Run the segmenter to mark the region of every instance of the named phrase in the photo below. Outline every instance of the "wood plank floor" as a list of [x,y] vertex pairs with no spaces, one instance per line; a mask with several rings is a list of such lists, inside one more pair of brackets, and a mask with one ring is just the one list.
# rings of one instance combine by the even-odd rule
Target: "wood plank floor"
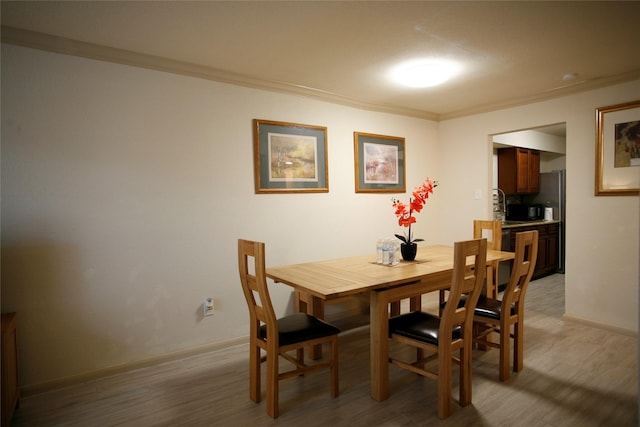
[[[343,332],[340,338],[340,397],[330,398],[328,372],[320,371],[281,381],[280,404],[281,416],[275,421],[265,415],[264,402],[255,405],[248,397],[248,347],[242,345],[113,376],[62,389],[23,398],[11,426],[297,426],[423,426],[431,424],[449,426],[638,426],[638,395],[637,338],[562,320],[564,305],[564,275],[554,275],[531,283],[527,296],[525,338],[525,368],[505,383],[498,382],[497,350],[475,352],[473,369],[473,404],[465,408],[457,406],[457,381],[454,381],[454,414],[446,420],[438,420],[436,414],[436,382],[390,366],[390,399],[378,403],[369,396],[369,331],[367,326]],[[428,300],[425,305],[435,307],[436,301]]]

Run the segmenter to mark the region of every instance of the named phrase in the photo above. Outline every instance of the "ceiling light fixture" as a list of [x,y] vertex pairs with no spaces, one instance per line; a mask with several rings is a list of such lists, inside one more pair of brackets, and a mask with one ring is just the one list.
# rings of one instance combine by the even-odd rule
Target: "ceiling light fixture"
[[452,62],[441,60],[415,60],[400,65],[394,68],[391,72],[391,79],[398,83],[409,87],[418,88],[422,88],[435,86],[444,83],[457,73],[459,67]]

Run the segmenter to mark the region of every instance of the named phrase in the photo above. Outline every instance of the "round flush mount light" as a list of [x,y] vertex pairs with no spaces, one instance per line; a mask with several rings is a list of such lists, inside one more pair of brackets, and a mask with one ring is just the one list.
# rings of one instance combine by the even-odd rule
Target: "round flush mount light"
[[455,75],[458,70],[458,66],[452,62],[441,60],[417,60],[404,63],[394,68],[391,72],[391,77],[393,81],[406,86],[414,88],[422,88],[435,86],[445,82]]

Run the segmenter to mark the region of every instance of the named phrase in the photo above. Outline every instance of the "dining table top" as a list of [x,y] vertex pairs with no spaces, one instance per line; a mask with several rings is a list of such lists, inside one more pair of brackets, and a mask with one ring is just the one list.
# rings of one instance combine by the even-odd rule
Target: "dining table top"
[[[333,299],[379,289],[384,289],[424,279],[432,279],[440,275],[444,277],[450,276],[453,266],[453,246],[440,245],[418,246],[418,251],[414,261],[402,261],[395,265],[376,264],[376,255],[372,254],[281,266],[271,267],[266,268],[266,276],[277,282],[283,283],[310,294],[324,300]],[[514,258],[514,252],[487,250],[487,263],[495,261],[506,261]]]

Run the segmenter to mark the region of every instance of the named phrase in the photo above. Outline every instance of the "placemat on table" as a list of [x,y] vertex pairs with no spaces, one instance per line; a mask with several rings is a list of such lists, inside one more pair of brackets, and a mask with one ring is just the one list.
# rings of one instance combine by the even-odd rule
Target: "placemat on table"
[[377,262],[371,262],[369,263],[374,264],[387,267],[398,267],[407,266],[413,264],[420,264],[428,262],[430,260],[424,259],[417,259],[412,261],[400,260],[399,264],[394,265],[377,263]]

